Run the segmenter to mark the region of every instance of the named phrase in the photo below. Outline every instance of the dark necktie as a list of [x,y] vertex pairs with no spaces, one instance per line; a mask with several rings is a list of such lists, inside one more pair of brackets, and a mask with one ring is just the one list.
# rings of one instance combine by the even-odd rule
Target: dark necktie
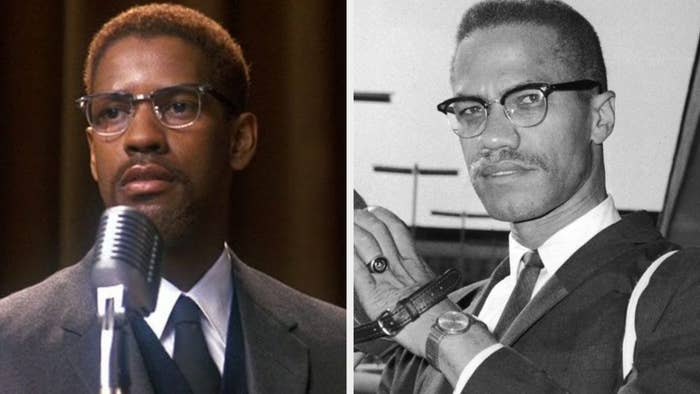
[[195,302],[182,294],[177,301],[171,315],[170,319],[175,329],[175,341],[173,358],[188,382],[194,394],[210,394],[219,393],[221,377],[217,368],[209,353],[201,327],[200,319],[201,311]]
[[522,259],[524,266],[519,275],[515,286],[508,300],[501,316],[494,330],[494,334],[498,340],[501,338],[505,331],[509,328],[513,321],[525,307],[531,298],[538,276],[543,265],[541,260],[537,251],[530,251],[525,254]]

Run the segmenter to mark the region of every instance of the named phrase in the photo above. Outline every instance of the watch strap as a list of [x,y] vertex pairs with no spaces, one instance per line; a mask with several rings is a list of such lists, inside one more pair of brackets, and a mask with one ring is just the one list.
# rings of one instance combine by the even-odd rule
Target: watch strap
[[439,328],[436,322],[431,328],[429,335],[426,341],[425,349],[425,353],[426,359],[430,365],[437,370],[439,370],[438,362],[439,352],[439,346],[446,333]]
[[420,315],[447,297],[459,284],[461,280],[459,272],[454,269],[449,269],[436,279],[424,285],[409,296],[399,301],[393,309],[384,311],[380,315],[375,321],[355,327],[354,332],[354,343],[357,344],[388,336],[394,336],[405,326],[409,323],[416,320]]

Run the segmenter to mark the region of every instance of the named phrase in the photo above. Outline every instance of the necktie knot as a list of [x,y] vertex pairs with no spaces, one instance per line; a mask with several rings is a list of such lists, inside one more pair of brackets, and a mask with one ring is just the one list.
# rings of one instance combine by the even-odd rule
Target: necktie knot
[[189,297],[181,295],[178,299],[171,314],[171,318],[174,325],[176,326],[182,323],[199,323],[200,321],[201,311],[197,304]]
[[539,269],[543,268],[543,264],[540,257],[536,249],[535,251],[528,251],[523,255],[522,260],[524,264],[524,268],[530,267]]

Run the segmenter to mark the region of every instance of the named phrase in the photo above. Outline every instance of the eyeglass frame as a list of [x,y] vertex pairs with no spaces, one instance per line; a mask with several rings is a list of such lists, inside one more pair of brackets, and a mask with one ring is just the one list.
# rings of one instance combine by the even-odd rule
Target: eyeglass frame
[[[185,83],[183,84],[178,84],[155,89],[147,93],[138,94],[134,94],[122,91],[117,91],[97,93],[82,96],[75,100],[76,105],[84,114],[89,125],[98,135],[110,137],[119,135],[124,133],[130,124],[131,120],[126,121],[124,128],[115,132],[101,132],[95,129],[90,115],[88,113],[88,103],[97,96],[115,95],[130,96],[130,107],[129,116],[132,120],[138,103],[144,101],[150,101],[152,110],[161,125],[170,129],[182,129],[193,125],[199,119],[202,109],[202,95],[209,94],[227,107],[231,113],[235,112],[236,106],[223,94],[214,89],[210,84]],[[165,124],[153,98],[154,95],[161,91],[175,88],[194,88],[198,96],[198,110],[196,115],[192,121],[176,126]]]
[[[474,138],[482,134],[485,130],[485,125],[489,115],[489,107],[495,103],[499,103],[503,108],[504,113],[510,122],[515,125],[521,127],[533,127],[541,123],[546,118],[548,110],[548,96],[555,91],[578,91],[587,90],[595,88],[601,89],[602,85],[600,82],[588,79],[581,79],[581,80],[552,84],[542,82],[534,83],[529,83],[513,87],[505,92],[500,99],[488,101],[478,96],[458,96],[445,100],[437,105],[437,110],[448,116],[449,109],[450,105],[456,102],[467,101],[473,101],[481,104],[486,112],[484,119],[479,127],[479,131],[472,135],[465,136],[458,131],[451,127],[453,132],[459,137],[463,139]],[[536,89],[542,92],[545,103],[545,109],[541,119],[537,122],[527,126],[517,125],[511,117],[512,115],[508,110],[505,105],[506,98],[511,94],[528,89]]]

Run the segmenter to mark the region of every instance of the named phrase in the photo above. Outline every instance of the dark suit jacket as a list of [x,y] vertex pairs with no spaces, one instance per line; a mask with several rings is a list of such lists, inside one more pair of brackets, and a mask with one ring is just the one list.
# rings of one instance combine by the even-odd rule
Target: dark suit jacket
[[[638,340],[635,355],[636,376],[623,383],[621,367],[621,349],[627,303],[634,285],[646,267],[665,251],[675,247],[662,238],[645,214],[632,214],[604,230],[575,252],[537,294],[504,334],[501,342],[506,346],[492,355],[478,367],[465,388],[464,393],[612,393],[616,392],[681,393],[700,392],[700,252],[688,248],[668,259],[657,271],[640,299],[636,322]],[[379,392],[406,393],[451,393],[453,389],[443,376],[424,361],[400,348],[386,367]],[[508,262],[504,260],[468,309],[478,313],[490,289],[507,271]]]
[[[95,292],[89,281],[90,267],[86,256],[81,262],[57,273],[41,283],[0,300],[0,393],[97,393],[99,388],[99,327],[96,320]],[[245,349],[247,383],[250,393],[332,393],[345,391],[345,310],[312,298],[292,289],[260,272],[233,260],[234,286],[241,316]],[[153,389],[144,368],[142,357],[132,335],[128,331],[131,393],[152,393]]]

